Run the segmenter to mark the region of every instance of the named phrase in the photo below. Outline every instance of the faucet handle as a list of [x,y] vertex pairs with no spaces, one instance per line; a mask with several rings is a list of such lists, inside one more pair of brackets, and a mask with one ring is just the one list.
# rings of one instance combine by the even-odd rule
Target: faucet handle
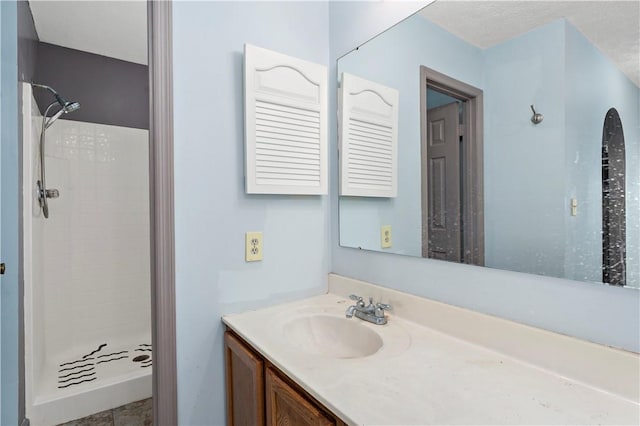
[[382,303],[377,303],[375,308],[374,315],[377,318],[384,318],[385,316],[385,310],[390,310],[392,309],[391,305]]
[[352,294],[348,297],[352,300],[356,301],[356,305],[360,307],[364,307],[365,305],[365,301],[364,303],[363,297],[353,294]]
[[377,303],[376,306],[378,308],[384,310],[392,310],[392,306],[388,304],[381,303]]

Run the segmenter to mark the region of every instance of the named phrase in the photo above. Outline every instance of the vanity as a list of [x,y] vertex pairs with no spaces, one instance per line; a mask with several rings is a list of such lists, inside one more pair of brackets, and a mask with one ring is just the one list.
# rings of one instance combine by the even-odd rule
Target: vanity
[[296,424],[323,425],[345,425],[342,421],[270,362],[232,331],[225,331],[225,338],[226,375],[228,424],[233,425]]
[[[328,294],[250,312],[224,316],[227,389],[228,424],[393,425],[424,424],[640,424],[640,358],[637,354],[587,342],[340,276],[330,274]],[[376,325],[344,314],[355,302],[349,299],[350,294],[365,295],[392,306],[386,325]]]

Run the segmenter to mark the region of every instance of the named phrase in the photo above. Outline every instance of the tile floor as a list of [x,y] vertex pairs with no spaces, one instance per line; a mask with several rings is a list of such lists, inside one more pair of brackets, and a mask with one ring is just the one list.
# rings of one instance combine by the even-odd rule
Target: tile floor
[[94,414],[90,416],[75,420],[59,425],[60,426],[152,426],[153,422],[152,417],[152,398],[134,402],[129,404],[109,410]]

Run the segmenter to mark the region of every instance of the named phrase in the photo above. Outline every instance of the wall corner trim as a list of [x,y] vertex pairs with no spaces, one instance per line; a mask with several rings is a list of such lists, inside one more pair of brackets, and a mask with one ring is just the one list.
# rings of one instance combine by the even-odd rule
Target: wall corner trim
[[149,86],[150,90],[150,154],[151,250],[152,337],[154,366],[153,377],[153,413],[155,425],[177,425],[177,390],[175,276],[173,164],[173,114],[172,37],[172,1],[148,1]]

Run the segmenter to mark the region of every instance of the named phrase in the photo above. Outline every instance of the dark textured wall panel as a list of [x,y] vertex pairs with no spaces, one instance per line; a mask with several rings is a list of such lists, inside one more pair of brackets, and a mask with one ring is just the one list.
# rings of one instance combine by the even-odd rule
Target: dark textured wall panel
[[[81,102],[81,109],[65,115],[65,119],[119,126],[148,129],[149,123],[149,106],[148,71],[147,66],[45,43],[39,43],[37,52],[38,60],[34,78],[35,82],[53,87],[60,95],[69,100]],[[39,107],[43,112],[54,99],[48,91],[37,88],[34,92]]]

